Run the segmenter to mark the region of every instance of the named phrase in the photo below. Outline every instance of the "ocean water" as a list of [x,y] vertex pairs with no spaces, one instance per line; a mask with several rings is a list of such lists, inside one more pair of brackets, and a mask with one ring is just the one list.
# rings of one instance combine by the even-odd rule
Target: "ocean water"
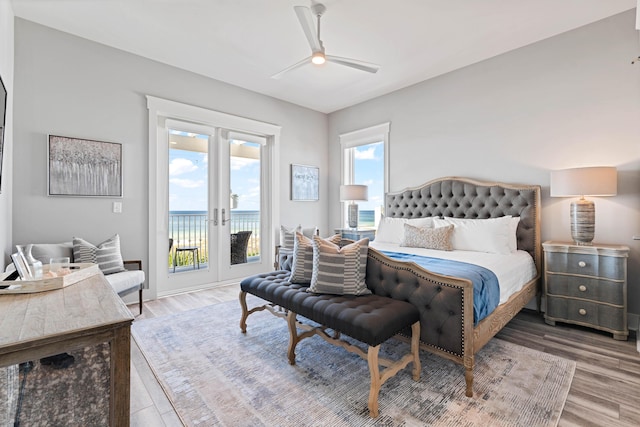
[[[169,224],[169,231],[170,235],[188,239],[199,240],[206,238],[207,232],[207,211],[170,211]],[[259,235],[259,231],[260,215],[259,211],[231,210],[231,233],[243,230],[251,230],[255,236]],[[359,210],[359,227],[375,227],[375,210]]]

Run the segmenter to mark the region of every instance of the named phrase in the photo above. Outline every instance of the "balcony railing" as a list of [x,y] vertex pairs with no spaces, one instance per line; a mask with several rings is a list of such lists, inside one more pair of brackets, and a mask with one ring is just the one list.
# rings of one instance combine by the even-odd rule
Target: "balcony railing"
[[[173,239],[173,248],[169,251],[168,264],[169,268],[173,269],[173,258],[176,253],[174,248],[197,247],[200,265],[207,264],[209,260],[208,245],[208,215],[204,213],[169,213],[169,237]],[[247,255],[249,259],[260,255],[260,211],[232,211],[229,229],[232,234],[241,231],[252,231],[247,250]],[[193,254],[187,251],[181,251],[176,260],[176,267],[190,266],[194,265]]]

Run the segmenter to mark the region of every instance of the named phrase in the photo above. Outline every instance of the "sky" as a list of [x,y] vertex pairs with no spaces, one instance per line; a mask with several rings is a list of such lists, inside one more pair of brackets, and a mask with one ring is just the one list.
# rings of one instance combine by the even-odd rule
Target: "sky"
[[[169,205],[171,211],[207,211],[207,172],[209,165],[207,153],[169,149]],[[381,142],[353,148],[355,156],[355,169],[354,184],[363,184],[368,186],[369,201],[365,202],[358,202],[359,210],[372,210],[384,204],[384,144]],[[237,157],[231,157],[230,164],[230,179],[232,192],[239,195],[237,210],[259,210],[260,182],[260,160]],[[251,146],[258,146],[254,143],[245,143]]]
[[355,156],[355,171],[353,184],[362,184],[368,186],[368,202],[358,202],[358,206],[360,210],[375,210],[376,208],[384,205],[384,142],[370,144],[353,148]]
[[[207,153],[169,149],[169,211],[207,211],[207,176],[209,165]],[[259,210],[260,177],[260,160],[236,157],[230,157],[230,179],[232,192],[239,195],[237,210]],[[254,143],[246,143],[252,146],[258,146]]]

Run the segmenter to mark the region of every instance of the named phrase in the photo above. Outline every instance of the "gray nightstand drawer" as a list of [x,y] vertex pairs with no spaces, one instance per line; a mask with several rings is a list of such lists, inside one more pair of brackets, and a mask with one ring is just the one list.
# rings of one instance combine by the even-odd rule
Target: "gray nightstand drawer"
[[626,272],[624,267],[626,260],[625,258],[582,254],[564,253],[559,252],[555,253],[547,253],[546,260],[547,264],[546,269],[549,272],[558,272],[583,275],[619,280],[626,280]]
[[547,297],[547,316],[562,321],[585,325],[586,326],[598,325],[600,329],[606,329],[614,331],[627,331],[626,317],[622,311],[625,309],[596,303],[567,298]]
[[548,273],[547,278],[547,292],[551,295],[559,295],[592,300],[595,302],[602,302],[622,306],[624,305],[624,282],[616,282],[608,280],[593,278],[555,274]]

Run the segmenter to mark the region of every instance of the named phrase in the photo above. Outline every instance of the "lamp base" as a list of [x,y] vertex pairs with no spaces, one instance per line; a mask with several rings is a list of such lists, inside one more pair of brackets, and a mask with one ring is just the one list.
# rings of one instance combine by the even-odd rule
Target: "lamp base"
[[358,205],[354,203],[352,203],[348,205],[348,225],[350,228],[357,229],[358,225]]
[[571,220],[571,234],[576,245],[582,245],[587,246],[591,245],[594,238],[595,228],[595,204],[591,201],[581,199],[571,203],[571,208],[570,212]]

